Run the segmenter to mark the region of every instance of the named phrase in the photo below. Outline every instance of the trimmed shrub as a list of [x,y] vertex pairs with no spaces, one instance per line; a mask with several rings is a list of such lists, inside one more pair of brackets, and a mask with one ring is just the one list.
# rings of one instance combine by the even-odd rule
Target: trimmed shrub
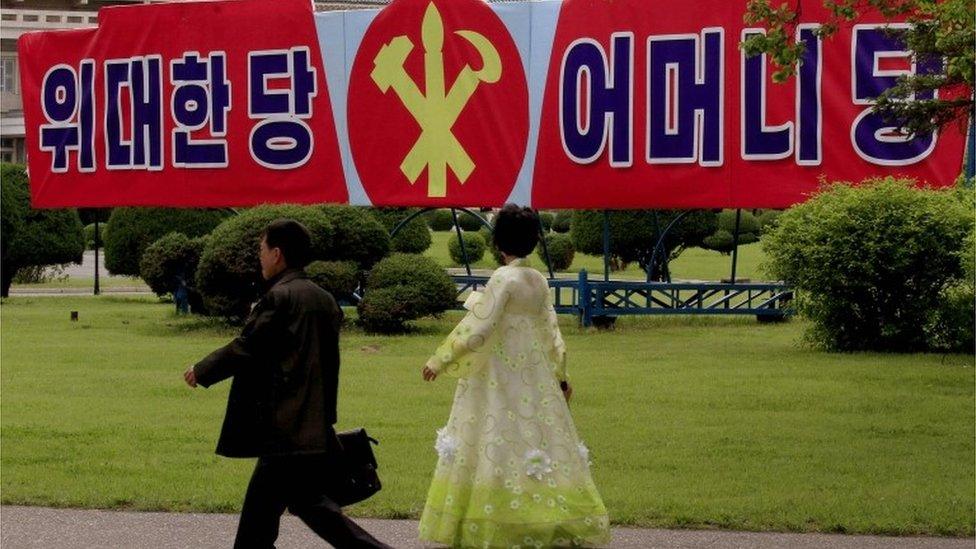
[[494,243],[492,230],[483,226],[478,232],[486,242],[486,251],[491,254],[496,264],[500,266],[504,265],[501,253],[497,248]]
[[[462,234],[469,263],[475,263],[481,260],[484,255],[487,246],[484,237],[478,232],[463,232]],[[455,263],[464,265],[464,256],[462,253],[460,241],[455,233],[448,242],[448,247],[450,256]]]
[[[84,237],[86,245],[86,250],[90,250],[94,249],[96,244],[95,239],[95,224],[93,223],[84,226]],[[99,224],[98,244],[97,242],[99,248],[104,247],[104,231],[106,226],[103,224]]]
[[306,267],[306,272],[311,280],[334,296],[338,300],[349,300],[359,285],[359,274],[358,265],[352,261],[314,261]]
[[556,213],[552,225],[552,230],[555,232],[564,234],[570,232],[571,228],[571,223],[573,215],[573,210],[561,210]]
[[428,223],[431,229],[436,232],[442,232],[451,230],[454,225],[452,212],[448,209],[438,209],[427,214]]
[[[719,252],[725,255],[730,255],[734,248],[734,238],[736,210],[726,209],[719,213],[716,220],[717,224],[716,232],[702,240],[701,247]],[[739,236],[739,246],[753,243],[759,241],[759,222],[753,214],[746,210],[742,210],[740,219]]]
[[703,239],[702,248],[712,250],[719,251],[724,254],[728,254],[733,248],[733,235],[729,231],[722,229],[718,229],[715,233]]
[[239,320],[247,316],[251,303],[257,299],[263,286],[258,255],[260,235],[270,222],[282,218],[290,218],[301,222],[312,235],[312,260],[335,258],[332,247],[333,229],[328,218],[320,207],[311,206],[277,205],[252,208],[224,221],[213,232],[202,253],[197,271],[197,286],[203,295],[206,306],[212,314]]
[[18,271],[25,268],[64,264],[70,262],[81,263],[84,251],[84,230],[77,211],[72,209],[31,209],[27,176],[23,165],[1,164],[0,169],[0,270],[2,274],[2,284],[0,288],[0,296],[7,297],[14,278]]
[[390,252],[390,240],[388,232],[380,222],[365,208],[349,206],[321,206],[333,229],[332,247],[333,255],[327,259],[335,261],[354,261],[363,269],[368,269]]
[[[657,236],[657,229],[663,230],[682,212],[675,210],[657,211],[657,223],[655,223],[655,210],[619,210],[610,212],[610,250],[611,260],[622,268],[635,260],[646,270]],[[708,210],[696,210],[685,217],[669,232],[663,244],[667,259],[674,260],[686,248],[702,245],[703,239],[716,231],[716,215]],[[603,256],[603,233],[604,215],[603,211],[575,210],[573,216],[570,232],[576,251],[588,254]]]
[[367,292],[358,307],[359,322],[369,332],[389,333],[405,331],[407,322],[429,315],[438,315],[456,304],[456,286],[444,270],[430,258],[415,254],[394,254],[375,265],[367,281]]
[[231,214],[228,210],[159,208],[114,208],[102,236],[105,247],[105,266],[112,274],[136,276],[140,276],[140,262],[143,254],[149,245],[175,229],[190,238],[208,234]]
[[[406,253],[422,253],[428,249],[433,241],[429,228],[422,215],[417,217],[400,229],[398,233],[391,238],[392,251]],[[373,214],[384,226],[389,234],[399,223],[416,212],[417,208],[385,208],[372,210]]]
[[539,215],[540,221],[542,225],[545,232],[551,231],[555,220],[555,214],[548,212],[540,212]]
[[196,288],[196,273],[201,255],[210,236],[203,236],[191,239],[179,232],[172,232],[162,237],[147,248],[140,262],[140,276],[155,294],[161,297],[175,292],[181,278],[187,288],[188,301],[192,312],[200,314],[206,314],[202,296]]
[[809,342],[826,349],[845,351],[865,350],[911,352],[935,348],[940,333],[938,313],[947,289],[961,281],[965,273],[960,259],[968,232],[972,230],[973,208],[971,200],[962,200],[957,192],[913,188],[913,181],[889,178],[864,181],[863,185],[834,184],[807,202],[782,213],[777,226],[761,239],[767,257],[766,272],[795,286],[800,311],[812,321],[806,336]]
[[759,224],[759,234],[763,235],[775,227],[775,225],[778,221],[779,216],[782,214],[782,210],[764,210],[756,217]]
[[463,211],[458,211],[458,223],[463,231],[473,232],[478,231],[485,226],[480,217],[476,217]]
[[[572,240],[568,235],[558,234],[550,234],[545,237],[546,244],[552,264],[553,271],[563,271],[568,269],[572,264],[575,254],[575,249],[573,245]],[[538,256],[548,268],[548,263],[546,260],[545,250],[541,244],[535,248]]]

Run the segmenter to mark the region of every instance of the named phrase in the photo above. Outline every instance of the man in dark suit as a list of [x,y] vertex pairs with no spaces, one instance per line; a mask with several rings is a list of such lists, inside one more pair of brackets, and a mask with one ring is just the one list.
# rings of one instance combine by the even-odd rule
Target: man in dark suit
[[227,407],[216,453],[228,457],[259,457],[245,497],[234,548],[273,548],[278,535],[280,518],[286,508],[336,548],[388,548],[344,515],[340,507],[327,496],[335,469],[337,440],[335,430],[339,359],[338,337],[343,314],[331,295],[308,279],[303,269],[311,257],[310,235],[303,225],[293,220],[274,220],[261,236],[259,256],[263,278],[267,281],[267,291],[253,309],[240,336],[187,370],[184,375],[187,385],[206,387],[233,376]]

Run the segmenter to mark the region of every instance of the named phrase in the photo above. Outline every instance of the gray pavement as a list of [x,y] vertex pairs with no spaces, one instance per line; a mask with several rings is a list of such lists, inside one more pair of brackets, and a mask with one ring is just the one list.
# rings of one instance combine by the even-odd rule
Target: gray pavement
[[[0,508],[0,545],[5,549],[48,549],[151,548],[155,549],[200,548],[226,548],[231,546],[237,523],[237,515],[222,514],[136,512],[64,509],[36,507],[4,506]],[[976,545],[973,538],[938,538],[829,535],[615,528],[611,547],[633,549],[675,548],[680,549],[706,548],[721,549],[971,549]],[[417,522],[408,520],[358,519],[359,523],[380,539],[396,548],[409,549],[424,547],[416,538]],[[278,549],[328,547],[297,519],[286,515],[283,519]]]
[[[95,252],[92,250],[86,250],[83,255],[83,260],[81,264],[70,264],[65,268],[65,272],[69,277],[78,278],[94,278],[94,272]],[[98,258],[99,268],[99,274],[100,278],[106,278],[111,276],[104,264],[104,251],[100,249]]]

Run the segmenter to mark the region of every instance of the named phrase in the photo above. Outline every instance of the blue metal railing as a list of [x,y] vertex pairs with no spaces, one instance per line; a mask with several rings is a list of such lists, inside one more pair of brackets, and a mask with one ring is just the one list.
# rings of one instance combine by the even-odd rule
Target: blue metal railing
[[[793,314],[793,291],[788,285],[778,282],[743,283],[695,282],[652,282],[617,280],[591,280],[584,269],[576,279],[549,278],[549,285],[553,292],[554,305],[558,313],[578,315],[584,327],[592,325],[594,318],[633,315],[699,314],[704,315],[748,315],[763,319],[781,319]],[[457,275],[453,277],[460,293],[470,290],[476,290],[486,284],[488,276]]]

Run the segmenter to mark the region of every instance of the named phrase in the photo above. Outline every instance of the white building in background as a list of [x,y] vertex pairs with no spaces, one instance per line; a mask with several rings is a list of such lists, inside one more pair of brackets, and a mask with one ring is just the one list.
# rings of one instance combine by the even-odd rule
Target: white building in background
[[[106,6],[156,3],[161,0],[0,0],[0,162],[26,163],[25,134],[17,55],[17,40],[23,33],[42,30],[73,29],[97,26],[97,10]],[[328,0],[314,3],[317,11],[364,8],[380,8],[390,0]]]

